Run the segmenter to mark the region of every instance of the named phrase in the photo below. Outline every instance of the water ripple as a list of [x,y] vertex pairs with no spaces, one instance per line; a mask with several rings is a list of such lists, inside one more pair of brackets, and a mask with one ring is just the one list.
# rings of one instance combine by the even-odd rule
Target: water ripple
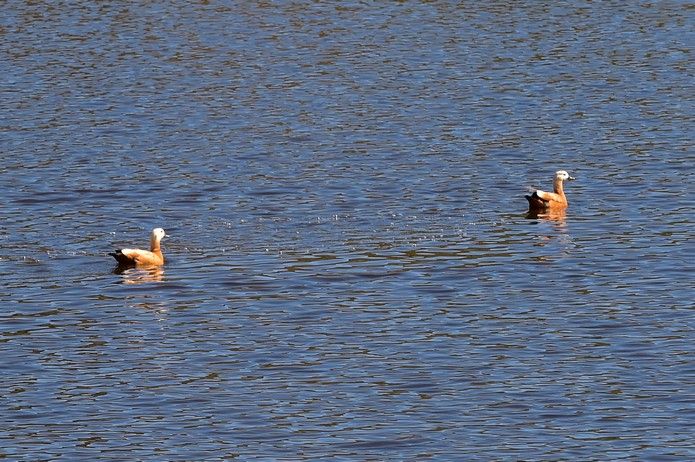
[[[693,218],[691,67],[688,40],[693,13],[672,3],[596,6],[576,3],[454,4],[263,3],[185,5],[7,5],[0,20],[1,50],[0,169],[4,194],[0,235],[0,350],[4,364],[0,393],[5,425],[0,434],[0,457],[16,460],[229,460],[460,460],[463,453],[469,460],[692,460]],[[565,218],[527,219],[523,195],[529,186],[549,188],[552,172],[561,167],[579,179],[566,187],[571,205]],[[148,233],[155,225],[167,229],[165,268],[116,271],[106,252],[127,245],[146,246]]]

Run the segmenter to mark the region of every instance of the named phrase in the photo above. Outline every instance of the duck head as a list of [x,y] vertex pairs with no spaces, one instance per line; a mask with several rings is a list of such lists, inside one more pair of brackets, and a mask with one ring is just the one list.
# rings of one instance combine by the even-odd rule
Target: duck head
[[575,180],[575,178],[569,175],[568,172],[564,171],[565,170],[560,170],[555,173],[555,179],[563,181],[568,180]]

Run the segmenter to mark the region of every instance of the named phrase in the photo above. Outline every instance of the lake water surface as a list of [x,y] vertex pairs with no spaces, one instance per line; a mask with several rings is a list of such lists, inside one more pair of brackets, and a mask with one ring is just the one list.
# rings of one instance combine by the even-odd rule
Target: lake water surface
[[[694,174],[693,5],[681,1],[645,2],[203,2],[7,3],[0,18],[0,214],[0,459],[23,461],[423,460],[597,460],[682,461],[695,459]],[[561,168],[578,178],[566,187],[571,206],[563,219],[527,218],[524,195],[530,185],[550,189],[553,173]],[[151,228],[166,228],[164,269],[116,272],[109,251],[120,246],[146,246]]]

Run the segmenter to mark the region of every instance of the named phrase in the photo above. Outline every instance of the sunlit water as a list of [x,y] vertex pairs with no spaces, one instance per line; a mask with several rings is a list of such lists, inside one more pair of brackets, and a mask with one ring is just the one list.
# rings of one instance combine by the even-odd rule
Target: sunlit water
[[[3,190],[0,229],[0,410],[0,458],[11,460],[683,460],[694,459],[693,285],[693,8],[680,2],[594,4],[570,1],[551,6],[539,2],[405,3],[350,3],[230,2],[60,5],[9,3],[0,18],[0,176]],[[566,186],[571,205],[566,217],[554,220],[525,218],[527,186],[550,188],[554,171],[562,168],[579,178]],[[108,251],[121,246],[146,246],[151,228],[166,228],[164,269],[116,272]]]

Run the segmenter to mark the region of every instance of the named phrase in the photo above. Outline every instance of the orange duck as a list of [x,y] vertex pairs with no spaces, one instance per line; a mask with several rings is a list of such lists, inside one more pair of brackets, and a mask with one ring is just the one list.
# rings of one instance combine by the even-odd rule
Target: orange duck
[[109,254],[117,260],[119,266],[127,267],[130,266],[160,266],[164,264],[164,259],[160,245],[161,239],[167,236],[162,228],[154,228],[151,234],[150,241],[150,250],[134,249],[130,249],[126,248],[118,250]]
[[525,196],[529,203],[529,214],[555,213],[562,212],[569,206],[563,188],[563,181],[568,180],[575,180],[566,171],[560,170],[555,173],[554,182],[553,181],[554,192],[548,192],[540,190],[536,190],[530,195]]

